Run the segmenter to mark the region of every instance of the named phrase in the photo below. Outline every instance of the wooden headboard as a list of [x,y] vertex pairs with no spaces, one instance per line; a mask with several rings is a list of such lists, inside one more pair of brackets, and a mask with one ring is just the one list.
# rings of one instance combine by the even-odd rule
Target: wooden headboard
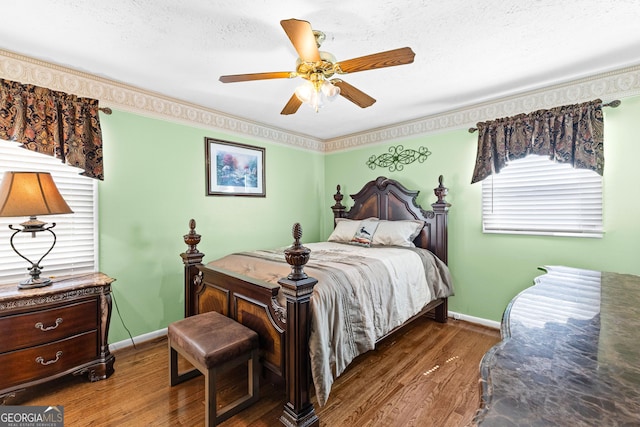
[[339,184],[334,199],[336,203],[332,208],[334,215],[334,222],[336,218],[361,219],[376,217],[382,220],[396,220],[417,219],[425,221],[425,227],[413,242],[418,246],[429,250],[447,264],[448,258],[448,223],[447,218],[449,205],[444,198],[448,193],[448,189],[443,186],[443,177],[439,176],[439,185],[433,190],[438,200],[432,204],[432,210],[425,210],[415,202],[420,192],[409,190],[395,180],[381,176],[376,179],[365,184],[359,192],[350,196],[354,202],[353,206],[348,210],[342,204],[343,195],[339,192],[341,188]]

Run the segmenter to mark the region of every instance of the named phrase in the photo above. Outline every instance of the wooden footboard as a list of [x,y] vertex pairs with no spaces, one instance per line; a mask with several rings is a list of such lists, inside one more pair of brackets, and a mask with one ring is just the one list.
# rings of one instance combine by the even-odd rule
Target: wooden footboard
[[226,271],[205,266],[198,266],[201,273],[196,282],[194,291],[198,312],[217,311],[258,332],[260,339],[261,358],[263,366],[277,376],[283,377],[285,368],[284,340],[285,328],[285,309],[277,304],[276,298],[279,289],[278,285],[274,285],[262,282]]

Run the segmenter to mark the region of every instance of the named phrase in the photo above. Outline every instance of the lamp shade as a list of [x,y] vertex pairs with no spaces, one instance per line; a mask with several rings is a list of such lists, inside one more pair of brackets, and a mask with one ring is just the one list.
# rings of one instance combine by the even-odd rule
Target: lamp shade
[[41,215],[74,213],[59,192],[50,174],[46,172],[11,172],[5,172],[0,187],[0,217],[35,216]]

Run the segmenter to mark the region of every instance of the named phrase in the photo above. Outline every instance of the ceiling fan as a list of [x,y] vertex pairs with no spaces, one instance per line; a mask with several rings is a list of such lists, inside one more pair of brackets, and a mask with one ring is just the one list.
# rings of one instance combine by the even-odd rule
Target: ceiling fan
[[338,78],[331,78],[336,74],[344,74],[412,63],[416,54],[408,47],[391,50],[337,62],[333,54],[318,50],[326,35],[320,31],[312,30],[310,23],[303,20],[289,19],[281,21],[281,25],[292,43],[298,54],[295,71],[270,72],[221,76],[219,80],[224,83],[271,79],[300,77],[306,81],[302,86],[298,87],[281,112],[284,115],[295,114],[303,102],[310,104],[317,112],[325,100],[331,100],[340,95],[362,108],[370,107],[376,100],[360,90]]

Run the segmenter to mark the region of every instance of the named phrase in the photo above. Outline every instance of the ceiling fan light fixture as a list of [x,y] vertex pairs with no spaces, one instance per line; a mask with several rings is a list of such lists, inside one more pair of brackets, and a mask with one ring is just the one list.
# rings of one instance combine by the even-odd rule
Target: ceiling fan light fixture
[[295,95],[301,102],[305,103],[309,103],[311,99],[315,92],[314,85],[309,81],[305,80],[302,84],[295,89]]
[[309,81],[305,81],[304,83],[296,88],[295,93],[299,100],[304,103],[309,105],[317,112],[324,105],[326,97],[321,90],[318,90],[313,83]]
[[323,79],[321,84],[319,79],[313,82],[307,80],[295,89],[295,95],[300,101],[309,105],[317,112],[327,101],[333,101],[340,93],[340,88],[334,85],[330,82]]
[[321,91],[327,99],[327,100],[332,101],[340,94],[340,88],[336,86],[335,86],[330,82],[326,80],[325,80],[322,85],[321,87]]

